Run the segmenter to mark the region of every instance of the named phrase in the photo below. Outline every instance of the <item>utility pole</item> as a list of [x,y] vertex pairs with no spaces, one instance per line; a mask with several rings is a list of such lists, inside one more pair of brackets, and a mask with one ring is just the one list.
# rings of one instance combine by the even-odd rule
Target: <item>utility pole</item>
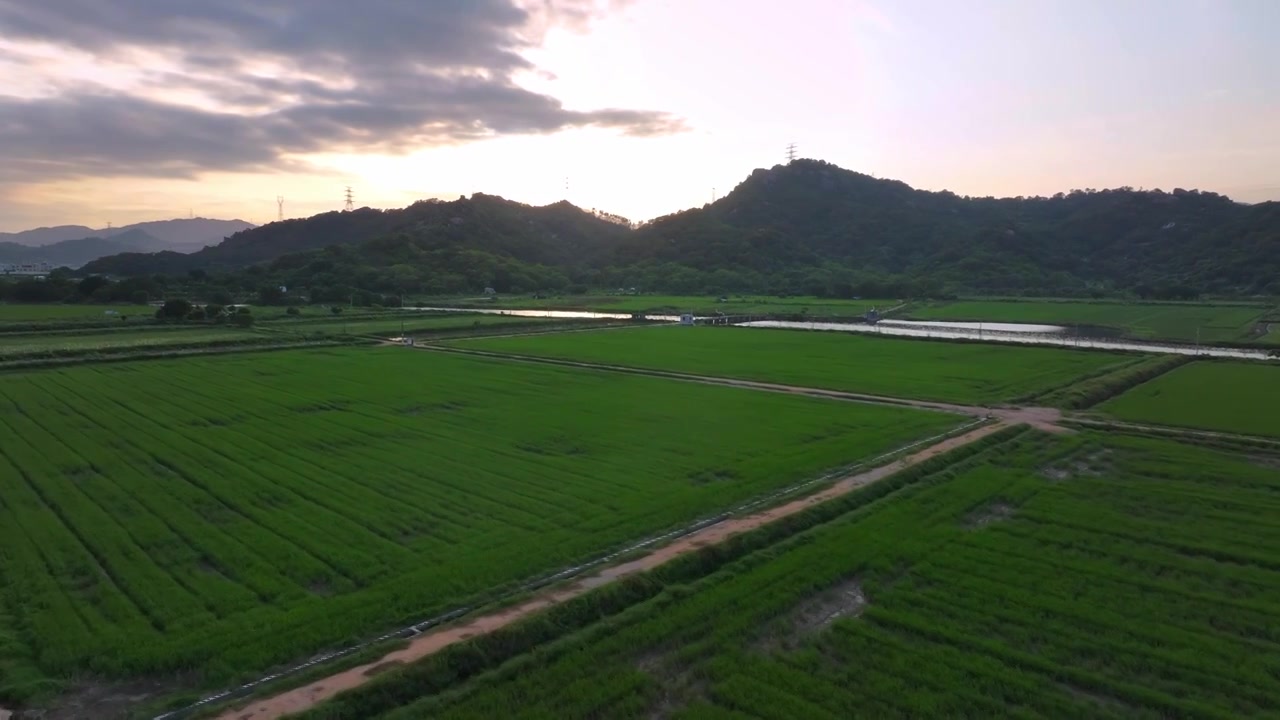
[[283,196],[277,196],[278,212],[278,221],[283,221],[284,217],[283,212],[284,203],[285,199]]
[[797,147],[796,143],[792,142],[787,145],[786,154],[788,163],[794,162],[796,158],[796,151]]
[[354,209],[353,190],[351,186],[347,186],[345,192],[345,200],[344,211],[349,212]]

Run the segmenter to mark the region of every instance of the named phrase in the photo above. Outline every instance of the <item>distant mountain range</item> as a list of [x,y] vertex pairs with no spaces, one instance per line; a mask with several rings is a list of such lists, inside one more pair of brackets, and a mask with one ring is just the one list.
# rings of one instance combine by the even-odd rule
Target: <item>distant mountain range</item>
[[218,220],[202,218],[192,218],[138,223],[121,227],[95,230],[84,226],[73,225],[41,228],[15,233],[0,233],[0,264],[45,262],[51,265],[77,268],[97,258],[127,252],[151,252],[168,251],[182,253],[198,251],[204,247],[221,243],[227,236],[255,226],[240,220]]
[[1249,205],[1209,192],[1190,190],[1074,190],[1049,197],[969,197],[915,189],[899,181],[875,178],[812,159],[755,171],[719,201],[632,227],[564,203],[536,208],[482,193],[450,202],[423,201],[401,210],[336,212],[244,230],[211,247],[190,254],[133,252],[98,259],[83,270],[120,276],[183,273],[193,269],[231,273],[255,264],[255,279],[339,296],[351,288],[381,292],[473,292],[490,285],[500,292],[557,291],[575,287],[632,287],[683,292],[760,292],[875,297],[941,293],[1010,293],[1071,296],[1132,292],[1146,296],[1176,298],[1200,293],[1280,295],[1280,201]]

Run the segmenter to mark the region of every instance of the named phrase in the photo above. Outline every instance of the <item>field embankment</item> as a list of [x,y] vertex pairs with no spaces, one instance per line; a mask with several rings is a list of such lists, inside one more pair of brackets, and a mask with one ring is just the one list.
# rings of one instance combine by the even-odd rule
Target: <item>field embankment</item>
[[835,333],[806,333],[784,330],[662,326],[597,333],[549,334],[538,336],[465,340],[447,343],[459,348],[787,384],[878,395],[978,405],[996,403],[1045,392],[1077,377],[1092,375],[1133,361],[1130,356],[1097,352],[970,343],[923,342]]

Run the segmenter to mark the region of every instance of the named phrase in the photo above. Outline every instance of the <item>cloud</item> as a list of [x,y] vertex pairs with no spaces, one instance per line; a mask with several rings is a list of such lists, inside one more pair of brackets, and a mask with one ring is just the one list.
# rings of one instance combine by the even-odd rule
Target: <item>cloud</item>
[[[602,127],[639,137],[682,131],[682,121],[663,112],[611,108],[573,111],[552,96],[524,89],[513,80],[519,72],[536,71],[521,53],[538,45],[551,27],[585,28],[605,5],[592,0],[372,0],[358,3],[323,0],[0,0],[0,61],[24,65],[54,91],[23,96],[0,94],[0,184],[88,176],[191,177],[203,171],[279,169],[307,153],[392,152],[472,141],[497,135],[551,133],[574,127]],[[102,69],[69,74],[46,53],[19,52],[25,44],[84,58],[79,65]]]

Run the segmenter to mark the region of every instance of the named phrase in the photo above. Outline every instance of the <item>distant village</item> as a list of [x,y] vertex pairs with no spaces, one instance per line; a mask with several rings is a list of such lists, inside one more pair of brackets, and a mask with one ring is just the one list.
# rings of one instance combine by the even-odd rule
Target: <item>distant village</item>
[[7,276],[29,276],[42,277],[48,275],[54,268],[50,263],[44,262],[36,262],[32,263],[0,263],[0,275]]

